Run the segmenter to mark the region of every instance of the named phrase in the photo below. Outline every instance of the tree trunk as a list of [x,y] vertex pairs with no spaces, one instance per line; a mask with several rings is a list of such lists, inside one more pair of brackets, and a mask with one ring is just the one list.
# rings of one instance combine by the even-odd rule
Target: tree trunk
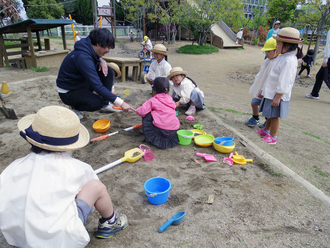
[[327,23],[327,18],[329,14],[329,9],[328,9],[322,13],[322,17],[319,25],[318,26],[317,38],[316,43],[314,49],[314,53],[313,57],[314,61],[316,61],[319,48],[320,41],[321,37],[322,34],[325,29],[326,21]]

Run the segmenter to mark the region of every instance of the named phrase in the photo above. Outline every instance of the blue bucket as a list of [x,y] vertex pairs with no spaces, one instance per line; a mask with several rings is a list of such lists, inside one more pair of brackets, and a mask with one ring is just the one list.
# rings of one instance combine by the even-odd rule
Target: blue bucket
[[171,185],[170,181],[165,178],[159,177],[155,177],[146,181],[144,185],[145,192],[148,197],[149,202],[155,205],[159,205],[164,203],[168,200],[169,192]]
[[217,144],[221,144],[219,143],[225,142],[221,145],[224,146],[232,146],[233,144],[234,138],[230,137],[219,137],[215,138],[216,145]]

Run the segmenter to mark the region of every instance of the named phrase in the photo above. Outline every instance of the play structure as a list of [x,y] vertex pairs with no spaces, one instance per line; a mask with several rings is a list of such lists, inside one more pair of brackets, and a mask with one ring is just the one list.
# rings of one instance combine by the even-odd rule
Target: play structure
[[242,47],[243,45],[243,41],[242,41],[238,44],[235,43],[236,39],[236,34],[222,21],[221,20],[219,24],[214,24],[211,29],[211,34],[209,38],[210,42],[214,45],[220,48],[233,48]]
[[[43,67],[50,67],[59,66],[62,62],[64,58],[69,52],[67,48],[64,26],[72,23],[72,20],[52,19],[28,19],[21,22],[5,26],[0,28],[0,67],[4,67],[4,64],[9,65],[12,63],[16,63],[18,68]],[[50,45],[50,40],[48,37],[44,37],[44,47],[43,49],[40,35],[40,31],[44,31],[61,26],[62,36],[63,50],[51,50]],[[5,34],[22,34],[21,38],[6,38]],[[20,44],[7,45],[6,46],[5,41],[17,42]],[[34,32],[36,36],[32,36]]]

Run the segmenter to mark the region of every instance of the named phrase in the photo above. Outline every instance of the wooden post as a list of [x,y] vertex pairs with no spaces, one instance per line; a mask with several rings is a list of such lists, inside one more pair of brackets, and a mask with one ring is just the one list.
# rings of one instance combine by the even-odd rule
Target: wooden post
[[145,17],[146,19],[145,14],[145,8],[143,4],[143,36],[147,35],[146,32],[146,28]]
[[39,31],[36,31],[37,40],[38,46],[38,50],[41,51],[42,49],[41,44]]
[[64,50],[67,50],[67,46],[66,42],[65,31],[64,25],[62,25],[61,28],[62,35],[63,47]]
[[37,67],[36,58],[33,42],[31,27],[32,26],[28,26],[27,28],[28,38],[29,48],[30,46],[31,61],[32,67]]
[[93,19],[94,29],[98,28],[97,27],[97,18],[98,20],[97,11],[96,0],[92,0],[92,5],[93,15]]
[[4,67],[3,59],[3,55],[5,51],[3,50],[5,49],[4,46],[4,42],[2,34],[0,36],[0,67]]
[[115,4],[116,0],[112,0],[113,6],[113,14],[112,12],[113,18],[114,32],[114,36],[116,40],[116,13]]

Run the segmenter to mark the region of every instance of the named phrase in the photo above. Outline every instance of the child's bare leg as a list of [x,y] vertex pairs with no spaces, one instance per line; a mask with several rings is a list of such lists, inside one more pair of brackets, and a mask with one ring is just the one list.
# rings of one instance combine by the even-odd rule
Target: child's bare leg
[[267,131],[270,131],[272,124],[272,119],[274,118],[268,118],[266,122],[265,128],[263,128]]
[[253,115],[254,116],[258,116],[259,114],[259,106],[252,104],[251,104]]
[[[269,118],[271,119],[270,134],[270,135],[274,137],[277,136],[277,133],[279,129],[280,123],[280,118],[278,117],[274,117],[276,118]],[[267,118],[267,122],[268,124],[268,120]],[[266,125],[267,127],[267,124]]]
[[77,198],[82,200],[86,202],[92,209],[93,205],[100,213],[102,217],[106,218],[110,217],[113,213],[113,206],[111,200],[111,199],[105,186],[101,181],[94,179],[88,182],[77,195]]

